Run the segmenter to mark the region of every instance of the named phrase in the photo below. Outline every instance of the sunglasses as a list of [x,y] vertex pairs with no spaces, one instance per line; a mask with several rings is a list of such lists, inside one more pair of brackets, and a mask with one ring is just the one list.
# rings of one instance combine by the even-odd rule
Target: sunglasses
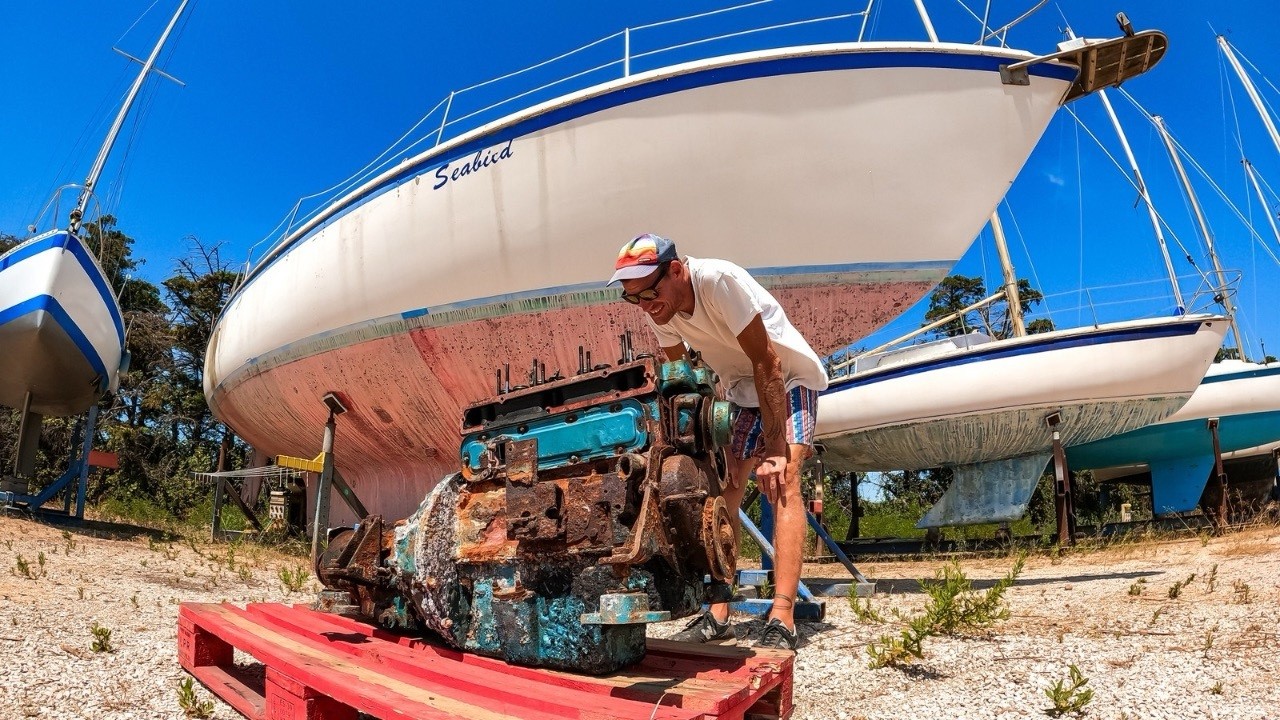
[[642,290],[635,293],[622,293],[620,298],[632,304],[638,304],[643,301],[651,301],[656,300],[659,294],[656,288],[663,278],[667,270],[669,263],[662,263],[659,267],[656,278],[650,286]]

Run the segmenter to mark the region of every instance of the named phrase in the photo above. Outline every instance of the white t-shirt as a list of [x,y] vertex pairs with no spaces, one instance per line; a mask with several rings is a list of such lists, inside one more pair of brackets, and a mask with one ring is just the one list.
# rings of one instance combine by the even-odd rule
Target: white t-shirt
[[716,372],[726,389],[726,398],[741,407],[760,407],[752,365],[737,338],[756,315],[760,315],[768,335],[781,362],[786,391],[800,386],[819,391],[827,388],[828,380],[823,364],[807,342],[791,324],[777,300],[742,268],[728,261],[687,257],[683,262],[690,272],[695,300],[693,314],[677,312],[664,327],[649,321],[662,347],[672,347],[687,343]]

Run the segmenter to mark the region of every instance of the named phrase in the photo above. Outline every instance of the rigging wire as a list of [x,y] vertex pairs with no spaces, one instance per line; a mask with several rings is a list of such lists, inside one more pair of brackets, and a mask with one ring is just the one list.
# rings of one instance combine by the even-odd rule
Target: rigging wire
[[[1170,140],[1179,152],[1211,187],[1223,202],[1236,216],[1247,229],[1251,237],[1262,245],[1276,264],[1280,267],[1280,259],[1271,249],[1254,227],[1248,221],[1246,217],[1220,186],[1192,154],[1170,133]],[[1128,99],[1151,120],[1149,115],[1146,111],[1128,92],[1121,88],[1120,93]]]
[[119,46],[125,38],[155,7],[158,4],[159,0],[154,0],[134,21],[121,35],[117,40],[115,45]]
[[1041,302],[1044,308],[1044,312],[1052,320],[1053,312],[1049,303],[1044,299],[1048,296],[1043,291],[1044,286],[1040,278],[1021,229],[1011,204],[1006,198],[1002,201],[1007,210],[1025,257],[1030,268],[1030,273],[1035,283],[1037,291],[1041,293]]
[[[1237,57],[1243,59],[1266,84],[1275,92],[1280,94],[1280,88],[1276,87],[1267,76],[1242,53],[1236,45],[1228,40],[1226,42],[1231,46],[1232,50],[1236,53]],[[1266,97],[1259,93],[1259,96],[1266,105],[1273,115],[1279,114]]]
[[[82,127],[79,137],[69,147],[56,171],[51,175],[54,179],[53,185],[59,188],[58,193],[70,182],[77,183],[83,181],[83,177],[76,178],[71,167],[89,152],[88,147],[94,137],[102,137],[111,121],[110,103],[120,98],[122,88],[128,88],[129,66],[123,66],[114,83],[109,84],[101,96],[96,108],[84,117],[89,118]],[[42,211],[33,208],[45,206],[46,199],[34,194],[29,198],[27,208],[23,216],[33,218],[32,224],[39,224],[43,215]],[[54,227],[65,218],[58,218],[56,215],[50,219]]]
[[[1111,161],[1134,190],[1140,192],[1141,190],[1132,176],[1123,167],[1110,151],[1084,122],[1072,107],[1068,106],[1064,108],[1076,121],[1079,127],[1085,131],[1095,142],[1102,151]],[[1188,263],[1203,275],[1193,257],[1183,243],[1180,237],[1158,208],[1155,208],[1157,217],[1161,225],[1172,239]]]

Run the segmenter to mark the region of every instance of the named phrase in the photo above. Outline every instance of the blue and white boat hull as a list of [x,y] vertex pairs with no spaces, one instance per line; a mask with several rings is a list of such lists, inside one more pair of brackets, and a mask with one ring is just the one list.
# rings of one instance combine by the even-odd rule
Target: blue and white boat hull
[[1003,521],[1020,518],[1052,451],[1052,433],[1045,420],[1056,413],[1061,441],[1068,446],[1086,443],[1164,420],[1188,401],[1220,345],[1229,323],[1223,318],[1206,314],[1114,323],[955,347],[942,353],[879,366],[834,382],[820,397],[816,435],[826,449],[824,460],[829,468],[848,471],[916,470],[945,466],[955,469],[955,480],[938,506],[922,522],[922,528]]
[[1153,510],[1157,515],[1186,512],[1196,509],[1215,462],[1209,419],[1218,420],[1219,450],[1225,454],[1267,445],[1280,440],[1280,364],[1262,365],[1229,360],[1212,365],[1186,405],[1163,421],[1153,425],[1069,449],[1067,454],[1069,466],[1075,470],[1123,467],[1129,473],[1149,469],[1151,473]]
[[24,408],[40,415],[67,416],[84,412],[116,383],[125,340],[121,308],[98,262],[77,236],[64,230],[55,230],[27,240],[0,257],[0,405]]

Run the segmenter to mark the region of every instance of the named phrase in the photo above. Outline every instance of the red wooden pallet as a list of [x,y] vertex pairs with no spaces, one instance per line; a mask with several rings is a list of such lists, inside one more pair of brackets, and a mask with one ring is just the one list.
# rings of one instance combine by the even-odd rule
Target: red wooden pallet
[[[403,637],[346,617],[313,611],[304,606],[258,603],[246,605],[183,603],[179,615],[179,657],[182,667],[240,713],[253,720],[356,720],[358,712],[376,718],[479,719],[514,717],[531,719],[576,718],[583,720],[708,720],[712,718],[756,720],[791,717],[793,656],[790,652],[649,640],[646,658],[637,665],[607,676],[590,676],[510,665],[496,659],[463,653],[416,638]],[[261,666],[237,666],[233,661],[233,648],[250,654]]]

